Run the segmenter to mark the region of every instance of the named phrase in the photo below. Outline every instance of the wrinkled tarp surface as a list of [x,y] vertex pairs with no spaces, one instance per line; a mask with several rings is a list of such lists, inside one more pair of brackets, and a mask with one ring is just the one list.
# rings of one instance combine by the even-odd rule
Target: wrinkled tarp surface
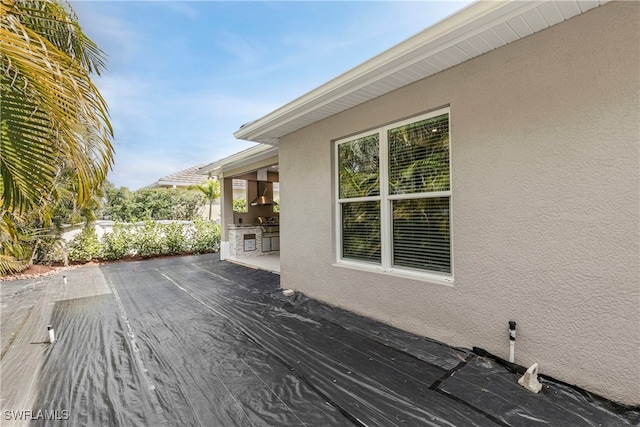
[[[492,359],[425,339],[301,296],[285,298],[279,290],[279,275],[222,262],[209,255],[109,264],[66,271],[67,285],[60,274],[31,282],[2,283],[3,335],[9,328],[6,322],[20,323],[2,343],[2,425],[20,425],[3,411],[32,409],[30,425],[109,426],[350,426],[612,426],[639,425],[640,411],[625,408],[554,381],[542,379],[544,387],[538,396],[517,385],[518,374]],[[51,300],[37,333],[31,330],[29,319],[38,309],[23,314],[31,301],[38,301],[39,290]],[[15,363],[29,345],[42,353],[36,362]],[[38,410],[68,411],[64,421],[35,416]],[[25,387],[16,378],[30,381],[29,398],[7,397]],[[57,343],[46,345],[46,324],[54,325]],[[22,347],[18,344],[23,334],[32,334]]]

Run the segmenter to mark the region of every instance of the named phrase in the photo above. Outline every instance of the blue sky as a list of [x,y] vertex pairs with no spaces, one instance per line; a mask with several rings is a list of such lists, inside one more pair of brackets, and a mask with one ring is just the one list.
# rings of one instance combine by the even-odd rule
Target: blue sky
[[332,1],[311,2],[277,1],[271,2],[227,1],[75,1],[71,3],[85,32],[108,55],[107,71],[94,80],[108,104],[115,133],[115,165],[107,178],[116,185],[136,189],[151,184],[161,177],[197,164],[210,163],[256,144],[235,139],[232,134],[244,123],[257,119],[404,40],[465,6],[468,2],[450,1],[360,1],[354,2]]

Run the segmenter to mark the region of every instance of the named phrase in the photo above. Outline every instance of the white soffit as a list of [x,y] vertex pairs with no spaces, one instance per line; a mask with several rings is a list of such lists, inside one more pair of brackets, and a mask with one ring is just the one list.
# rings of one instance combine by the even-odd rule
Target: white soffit
[[229,170],[250,165],[270,158],[278,155],[278,149],[279,148],[267,145],[257,145],[255,146],[209,164],[202,167],[197,172],[202,175],[219,175]]
[[529,1],[512,0],[508,1],[478,1],[371,59],[263,117],[243,126],[233,134],[237,138],[267,144],[277,145],[278,138],[360,104],[447,69],[507,44],[523,38],[608,2],[609,0],[588,0]]

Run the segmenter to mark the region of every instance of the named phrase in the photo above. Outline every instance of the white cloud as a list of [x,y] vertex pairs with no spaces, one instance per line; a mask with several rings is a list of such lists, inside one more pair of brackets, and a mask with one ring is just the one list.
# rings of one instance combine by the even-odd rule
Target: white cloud
[[156,89],[160,82],[142,81],[135,78],[109,77],[101,85],[102,92],[110,106],[115,133],[116,151],[115,167],[109,178],[116,186],[126,185],[133,189],[149,185],[160,177],[200,163],[209,163],[249,147],[254,143],[234,139],[233,134],[244,123],[264,115],[278,107],[277,104],[259,102],[251,98],[218,93],[165,93]]

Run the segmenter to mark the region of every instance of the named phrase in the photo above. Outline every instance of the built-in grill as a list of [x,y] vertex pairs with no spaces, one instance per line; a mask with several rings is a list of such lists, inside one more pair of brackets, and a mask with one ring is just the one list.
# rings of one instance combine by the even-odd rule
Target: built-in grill
[[280,251],[279,234],[279,225],[275,224],[270,225],[261,225],[262,237],[262,252]]

